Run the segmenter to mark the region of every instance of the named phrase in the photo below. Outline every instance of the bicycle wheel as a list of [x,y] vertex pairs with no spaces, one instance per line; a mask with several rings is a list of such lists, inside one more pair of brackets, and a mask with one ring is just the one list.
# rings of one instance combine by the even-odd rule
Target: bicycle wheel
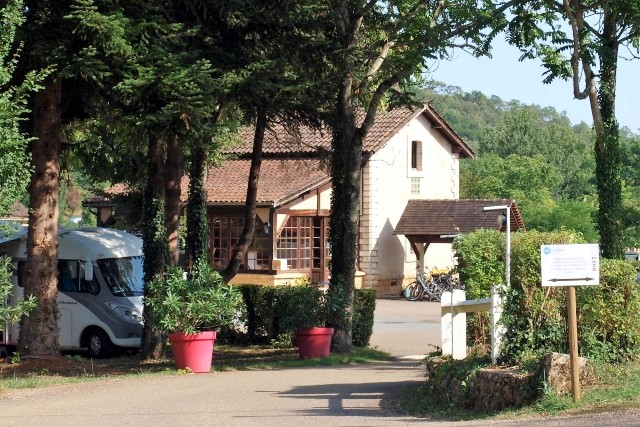
[[426,287],[427,285],[427,289],[426,291],[429,296],[429,300],[432,301],[436,301],[440,302],[442,297],[442,289],[438,282],[432,278],[427,282]]
[[405,288],[402,293],[404,298],[409,301],[415,301],[421,298],[423,293],[423,288],[416,281],[409,283]]
[[449,291],[452,292],[454,288],[452,278],[450,275],[440,275],[437,280],[437,284],[441,290],[441,292]]

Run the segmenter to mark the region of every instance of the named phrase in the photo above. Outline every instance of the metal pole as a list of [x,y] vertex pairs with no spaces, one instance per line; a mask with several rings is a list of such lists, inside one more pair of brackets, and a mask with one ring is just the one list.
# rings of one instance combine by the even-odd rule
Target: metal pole
[[509,205],[506,209],[506,245],[505,268],[505,278],[506,288],[509,289],[510,287],[510,276],[511,264],[510,260],[511,250],[511,241],[510,234],[511,230],[510,221],[510,208]]

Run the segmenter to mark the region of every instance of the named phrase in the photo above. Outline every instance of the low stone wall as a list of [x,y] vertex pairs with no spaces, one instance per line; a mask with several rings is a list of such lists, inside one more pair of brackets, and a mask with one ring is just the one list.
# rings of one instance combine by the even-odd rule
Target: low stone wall
[[479,370],[469,389],[469,397],[467,400],[467,406],[480,410],[496,411],[509,407],[519,407],[532,402],[538,397],[539,392],[535,375],[529,372],[523,373],[516,368],[502,369],[485,369]]
[[462,380],[451,373],[438,375],[437,370],[442,363],[442,358],[432,358],[427,363],[427,382],[434,393],[447,396],[450,404],[454,404],[478,410],[495,411],[510,407],[518,407],[533,402],[539,395],[538,380],[534,374],[529,372],[522,372],[517,368],[480,368],[469,378]]

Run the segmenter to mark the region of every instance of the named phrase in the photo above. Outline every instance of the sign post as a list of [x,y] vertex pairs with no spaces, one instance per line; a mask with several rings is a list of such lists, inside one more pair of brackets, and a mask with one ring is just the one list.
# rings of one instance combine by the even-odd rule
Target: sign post
[[576,302],[575,286],[594,285],[599,284],[599,244],[569,244],[565,245],[541,245],[541,265],[542,287],[567,286],[567,302],[571,374],[572,394],[574,402],[580,401],[579,365]]

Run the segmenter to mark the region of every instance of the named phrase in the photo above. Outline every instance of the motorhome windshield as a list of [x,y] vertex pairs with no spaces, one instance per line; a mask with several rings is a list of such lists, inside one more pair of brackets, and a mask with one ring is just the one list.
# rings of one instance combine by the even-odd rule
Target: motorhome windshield
[[97,263],[106,284],[114,295],[119,296],[142,296],[144,291],[143,286],[143,262],[142,257],[130,257],[128,258],[98,259]]

